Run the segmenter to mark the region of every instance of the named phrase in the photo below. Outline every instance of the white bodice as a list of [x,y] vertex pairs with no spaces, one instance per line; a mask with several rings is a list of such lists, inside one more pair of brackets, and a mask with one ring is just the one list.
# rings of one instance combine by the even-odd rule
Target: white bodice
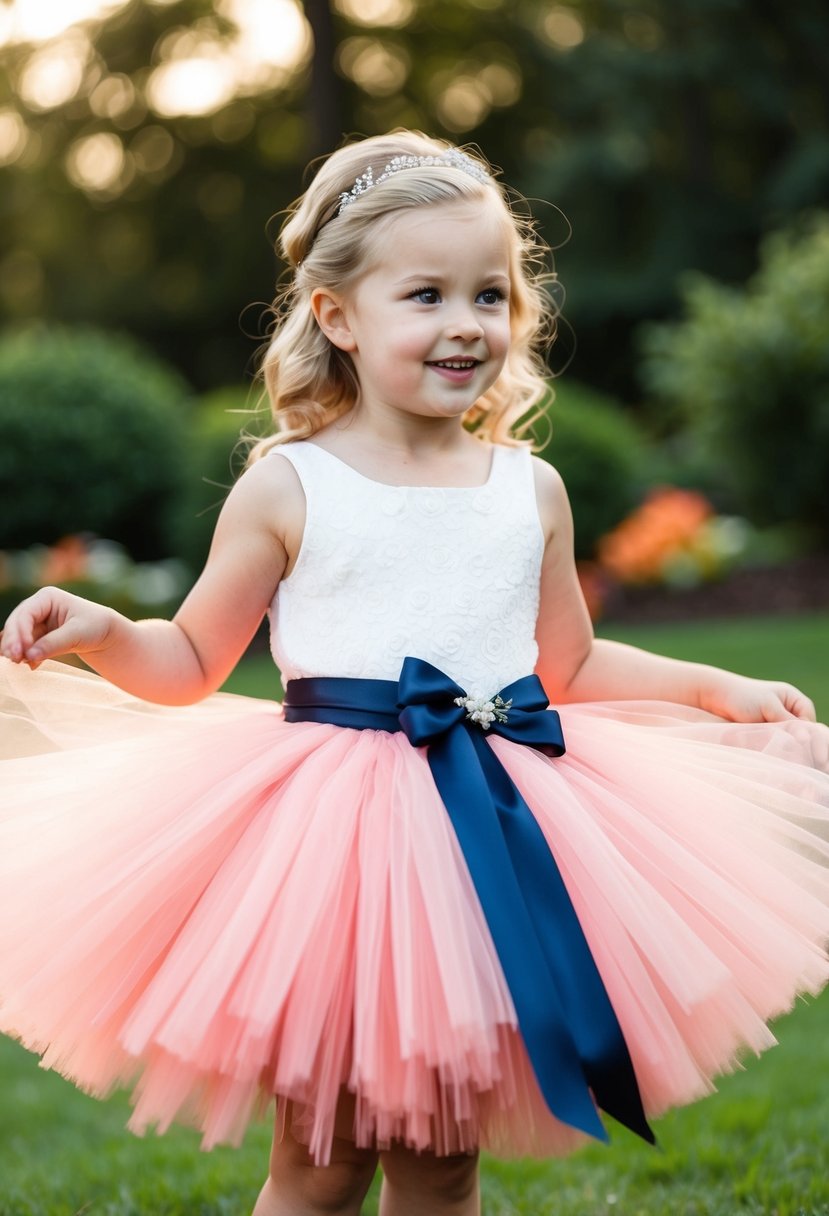
[[273,450],[290,461],[300,478],[306,498],[306,517],[300,553],[292,573],[281,582],[270,608],[271,650],[284,680],[309,676],[333,676],[397,680],[404,657],[417,656],[443,670],[472,696],[489,695],[533,670],[538,656],[535,635],[543,544],[529,450],[493,446],[491,472],[484,486],[465,488],[393,486],[370,480],[311,441],[289,443]]

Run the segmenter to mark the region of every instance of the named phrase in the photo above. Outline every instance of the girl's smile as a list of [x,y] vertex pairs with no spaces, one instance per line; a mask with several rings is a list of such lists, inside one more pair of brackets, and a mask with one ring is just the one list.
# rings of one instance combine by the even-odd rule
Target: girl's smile
[[466,384],[471,380],[478,366],[478,360],[445,360],[432,362],[426,364],[452,383]]

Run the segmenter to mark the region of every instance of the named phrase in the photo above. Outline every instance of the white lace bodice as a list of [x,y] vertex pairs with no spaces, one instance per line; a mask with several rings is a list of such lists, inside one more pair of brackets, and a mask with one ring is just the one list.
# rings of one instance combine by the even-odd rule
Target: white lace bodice
[[410,654],[435,664],[473,696],[489,695],[533,670],[538,656],[535,638],[543,537],[537,509],[529,450],[493,446],[490,478],[480,487],[448,488],[393,486],[370,480],[312,441],[280,445],[274,452],[289,460],[300,478],[306,498],[306,518],[301,550],[293,571],[280,585],[270,608],[271,650],[285,680],[307,676],[335,676],[397,680],[404,657]]

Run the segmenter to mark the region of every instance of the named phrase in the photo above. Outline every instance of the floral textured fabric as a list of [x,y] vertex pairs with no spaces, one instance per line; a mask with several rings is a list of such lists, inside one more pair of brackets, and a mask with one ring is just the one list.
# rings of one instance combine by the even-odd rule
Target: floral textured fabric
[[494,447],[489,478],[481,487],[455,488],[392,486],[370,480],[311,441],[282,446],[274,451],[291,462],[301,480],[306,499],[306,518],[301,552],[294,570],[280,585],[271,608],[272,652],[285,680],[317,675],[397,680],[404,657],[411,654],[435,664],[475,697],[485,697],[534,670],[537,659],[535,629],[538,610],[540,569],[544,546],[527,448]]

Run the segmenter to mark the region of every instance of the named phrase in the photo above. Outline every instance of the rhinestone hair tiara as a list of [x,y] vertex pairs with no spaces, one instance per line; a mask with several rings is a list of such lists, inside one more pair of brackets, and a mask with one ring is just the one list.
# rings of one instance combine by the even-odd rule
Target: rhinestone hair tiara
[[339,204],[336,214],[341,215],[342,211],[362,195],[389,178],[404,170],[424,166],[446,166],[459,169],[480,182],[487,182],[491,180],[490,176],[478,162],[459,150],[454,149],[443,155],[416,156],[412,155],[393,157],[376,178],[370,165],[362,175],[358,177],[350,191],[342,192],[339,196]]

